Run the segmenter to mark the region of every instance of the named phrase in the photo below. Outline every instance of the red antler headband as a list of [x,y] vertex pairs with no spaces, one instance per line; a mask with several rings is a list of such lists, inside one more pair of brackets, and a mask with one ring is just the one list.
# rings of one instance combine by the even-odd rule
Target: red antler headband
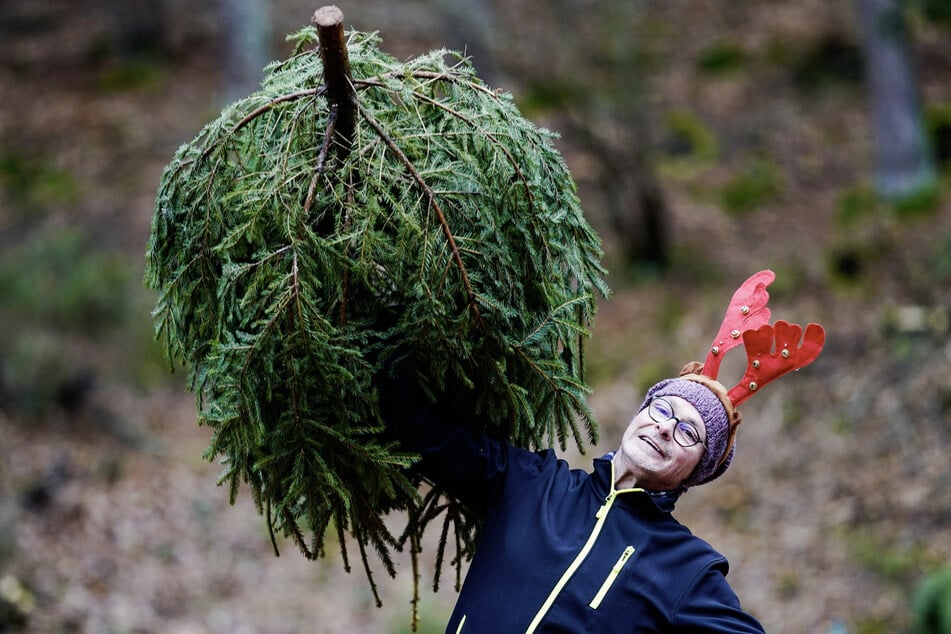
[[[816,323],[807,324],[804,336],[802,326],[780,320],[773,325],[768,324],[771,314],[767,306],[769,295],[765,288],[775,280],[775,274],[770,270],[763,270],[749,277],[733,295],[720,328],[702,365],[696,362],[687,364],[681,372],[682,378],[698,382],[710,388],[724,404],[730,421],[730,437],[720,463],[726,459],[735,441],[736,430],[741,420],[736,408],[764,386],[783,375],[806,366],[817,358],[823,348],[825,337],[824,329]],[[746,371],[739,382],[728,390],[717,380],[720,364],[725,353],[741,343],[745,346],[747,357]]]

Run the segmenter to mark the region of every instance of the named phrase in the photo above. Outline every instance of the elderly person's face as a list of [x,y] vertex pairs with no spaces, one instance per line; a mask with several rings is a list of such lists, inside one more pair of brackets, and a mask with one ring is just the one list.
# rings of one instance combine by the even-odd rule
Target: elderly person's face
[[616,487],[621,488],[638,487],[654,491],[675,490],[696,468],[705,450],[706,428],[696,408],[683,398],[676,396],[664,396],[654,400],[637,414],[626,429],[614,460]]

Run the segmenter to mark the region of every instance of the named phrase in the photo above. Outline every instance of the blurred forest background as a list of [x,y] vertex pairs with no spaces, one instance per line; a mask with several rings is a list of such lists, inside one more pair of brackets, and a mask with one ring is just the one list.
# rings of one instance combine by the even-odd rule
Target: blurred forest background
[[[384,50],[402,60],[442,46],[467,51],[485,82],[513,93],[525,116],[556,132],[590,220],[604,238],[613,296],[600,307],[589,352],[592,405],[601,422],[603,443],[585,455],[565,454],[579,468],[614,445],[647,386],[704,354],[732,290],[753,271],[772,267],[779,276],[771,290],[775,318],[825,324],[829,343],[817,363],[747,404],[735,465],[716,483],[687,493],[674,515],[731,559],[730,579],[743,603],[772,632],[911,633],[930,589],[948,583],[951,558],[951,339],[951,4],[944,0],[747,0],[504,0],[367,0],[338,3],[350,28],[381,33]],[[215,483],[220,468],[201,459],[209,431],[198,427],[181,371],[171,374],[151,331],[152,296],[141,284],[144,248],[161,170],[175,151],[230,101],[253,91],[264,64],[290,52],[283,36],[307,24],[317,5],[295,0],[84,0],[6,0],[0,4],[0,576],[0,632],[401,632],[409,630],[411,589],[408,559],[395,581],[379,577],[385,605],[377,609],[360,571],[347,576],[337,560],[308,562],[289,544],[274,558],[263,520],[243,493],[234,507]],[[451,578],[436,593],[423,591],[421,632],[440,631],[454,600]]]

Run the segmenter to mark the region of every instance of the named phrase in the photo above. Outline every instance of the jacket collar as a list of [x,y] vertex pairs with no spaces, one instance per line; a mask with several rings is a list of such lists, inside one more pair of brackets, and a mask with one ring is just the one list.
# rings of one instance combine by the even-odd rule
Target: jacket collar
[[680,491],[650,491],[638,488],[617,490],[614,486],[613,457],[616,452],[612,451],[594,460],[594,469],[592,476],[596,480],[599,490],[603,491],[605,496],[612,492],[617,492],[620,500],[633,506],[638,507],[647,502],[659,512],[667,514],[672,512],[676,503],[680,496]]

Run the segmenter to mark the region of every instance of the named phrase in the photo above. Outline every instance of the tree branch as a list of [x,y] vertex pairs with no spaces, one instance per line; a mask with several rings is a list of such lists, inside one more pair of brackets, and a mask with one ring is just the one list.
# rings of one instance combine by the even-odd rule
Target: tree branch
[[375,118],[357,102],[355,103],[360,113],[381,139],[407,169],[418,186],[426,196],[428,204],[433,208],[449,245],[455,262],[460,272],[463,284],[467,294],[467,302],[477,322],[487,330],[477,306],[476,294],[473,289],[458,246],[435,194],[409,159],[386,132]]
[[[321,95],[325,91],[325,87],[322,86],[315,89],[308,89],[292,93],[281,95],[271,100],[249,113],[244,117],[228,132],[226,136],[231,136],[253,120],[268,111],[276,105],[281,103],[298,99],[302,97]],[[209,146],[205,148],[201,155],[202,160],[206,158],[217,148],[224,145],[224,141],[219,139],[217,143]]]

